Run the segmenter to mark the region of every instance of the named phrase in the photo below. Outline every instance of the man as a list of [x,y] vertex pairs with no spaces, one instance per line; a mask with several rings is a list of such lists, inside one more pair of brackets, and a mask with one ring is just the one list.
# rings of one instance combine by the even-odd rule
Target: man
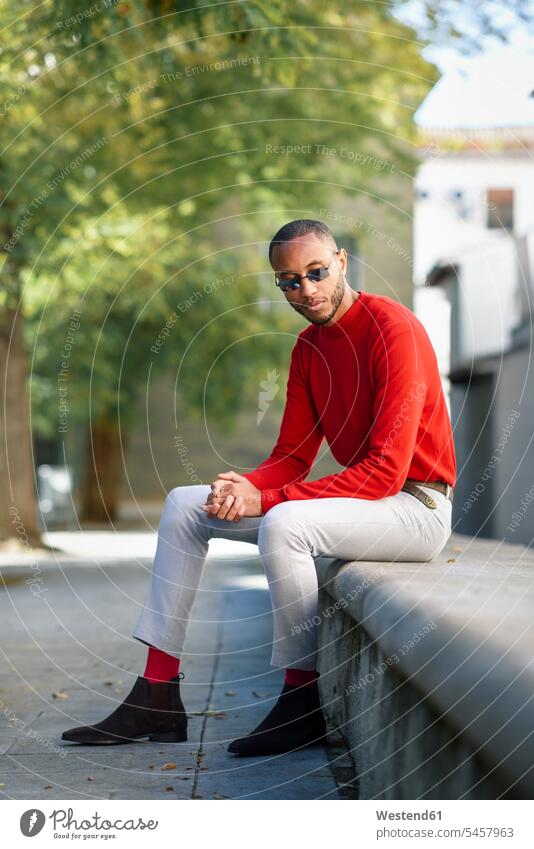
[[[269,458],[251,473],[221,472],[210,485],[180,486],[169,492],[161,519],[150,593],[132,635],[149,646],[146,668],[123,704],[101,723],[64,732],[63,739],[96,744],[123,742],[148,736],[151,741],[186,741],[187,716],[179,694],[179,665],[188,621],[211,537],[224,537],[257,543],[267,576],[273,607],[274,629],[271,665],[285,668],[284,688],[272,710],[253,732],[229,744],[229,751],[241,755],[276,754],[320,742],[326,734],[318,690],[316,625],[318,588],[314,557],[325,555],[345,560],[428,561],[440,554],[451,532],[452,491],[457,473],[450,421],[432,345],[421,323],[409,309],[389,298],[352,290],[346,281],[347,257],[323,222],[299,219],[282,226],[270,244],[269,255],[277,283],[291,308],[307,319],[308,326],[300,332],[292,352],[285,407],[278,440]],[[324,437],[343,471],[305,483]]]

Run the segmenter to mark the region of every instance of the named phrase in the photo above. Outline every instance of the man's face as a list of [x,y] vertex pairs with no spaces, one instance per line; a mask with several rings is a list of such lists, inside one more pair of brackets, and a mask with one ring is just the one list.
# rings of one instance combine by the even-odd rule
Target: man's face
[[317,282],[302,277],[300,281],[300,289],[290,289],[283,293],[289,304],[310,322],[316,324],[326,324],[333,318],[343,298],[346,286],[344,276],[346,265],[346,253],[343,249],[335,256],[335,243],[319,238],[314,232],[274,247],[272,258],[272,265],[275,272],[286,277],[304,274],[321,266],[329,267],[329,276]]

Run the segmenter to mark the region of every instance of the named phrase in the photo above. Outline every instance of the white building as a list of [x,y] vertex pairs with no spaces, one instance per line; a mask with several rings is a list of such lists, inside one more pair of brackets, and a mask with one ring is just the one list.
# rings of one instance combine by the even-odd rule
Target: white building
[[[444,75],[430,93],[416,114],[421,144],[421,164],[416,177],[414,211],[414,308],[427,327],[437,350],[443,376],[456,367],[467,366],[473,357],[506,350],[511,343],[513,328],[521,321],[527,296],[523,279],[524,265],[518,262],[518,246],[529,233],[534,233],[534,54],[520,54],[508,47],[466,61],[464,69]],[[456,291],[424,288],[438,268],[454,268],[461,279]],[[456,318],[450,315],[451,298],[459,312]],[[455,336],[451,361],[451,334]]]
[[532,351],[534,339],[534,53],[522,54],[505,49],[467,61],[464,71],[446,75],[436,85],[416,114],[421,140],[421,165],[417,174],[414,216],[414,309],[427,328],[436,350],[451,409],[458,469],[453,518],[456,531],[532,544],[532,528],[534,480],[534,374]]

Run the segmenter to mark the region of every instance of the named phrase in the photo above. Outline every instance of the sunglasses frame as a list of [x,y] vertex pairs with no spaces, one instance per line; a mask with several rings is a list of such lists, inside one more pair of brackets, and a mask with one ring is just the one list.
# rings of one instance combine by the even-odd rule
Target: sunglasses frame
[[300,280],[305,277],[314,282],[319,282],[328,277],[330,273],[329,270],[335,256],[339,254],[340,250],[336,249],[333,253],[328,266],[320,266],[302,275],[295,274],[294,277],[287,280],[280,280],[276,272],[275,275],[275,284],[284,292],[291,290],[299,289],[301,286]]

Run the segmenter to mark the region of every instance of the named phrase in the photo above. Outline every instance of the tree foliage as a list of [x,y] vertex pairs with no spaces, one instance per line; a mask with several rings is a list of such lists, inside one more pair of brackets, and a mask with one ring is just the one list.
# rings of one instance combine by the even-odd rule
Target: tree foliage
[[[300,324],[273,284],[267,261],[267,242],[276,228],[291,217],[319,217],[319,209],[335,208],[336,199],[368,193],[387,202],[392,174],[411,175],[414,171],[412,114],[438,76],[421,55],[422,42],[414,29],[398,19],[399,3],[350,0],[341,6],[301,0],[289,6],[280,0],[217,3],[95,0],[62,0],[40,4],[22,0],[18,4],[0,3],[3,38],[0,56],[0,109],[3,119],[0,152],[0,244],[2,343],[9,350],[9,327],[25,317],[33,424],[41,433],[61,433],[61,414],[81,423],[114,420],[127,428],[136,400],[156,374],[172,369],[186,410],[230,423],[255,390],[257,367],[284,367]],[[428,35],[459,34],[457,21],[444,21],[437,3],[419,3],[421,29]],[[467,5],[469,13],[487,28],[486,11]],[[510,8],[521,16],[525,6],[516,0]],[[389,162],[389,168],[376,168],[376,161]]]

